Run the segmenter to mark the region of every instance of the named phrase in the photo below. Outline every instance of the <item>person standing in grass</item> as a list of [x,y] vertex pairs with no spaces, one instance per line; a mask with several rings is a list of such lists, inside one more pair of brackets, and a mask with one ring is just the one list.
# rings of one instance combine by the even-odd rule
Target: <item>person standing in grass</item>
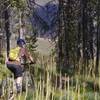
[[15,57],[11,57],[10,53],[9,52],[9,57],[8,57],[6,62],[7,66],[7,67],[14,75],[15,81],[16,83],[17,93],[20,93],[22,88],[22,80],[23,76],[22,78],[23,70],[23,65],[21,65],[25,63],[25,59],[29,59],[30,62],[33,62],[33,58],[32,57],[28,51],[25,47],[25,43],[26,44],[24,40],[22,39],[18,39],[17,41],[18,49],[19,47],[18,52],[15,52],[14,55],[16,53],[17,57],[13,56]]

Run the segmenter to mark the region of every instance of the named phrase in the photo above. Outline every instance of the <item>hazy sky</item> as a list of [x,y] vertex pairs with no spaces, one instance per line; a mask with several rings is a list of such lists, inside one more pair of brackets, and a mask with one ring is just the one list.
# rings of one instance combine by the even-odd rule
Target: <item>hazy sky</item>
[[39,4],[44,5],[49,1],[52,1],[50,0],[34,0]]
[[44,5],[50,1],[52,0],[35,0],[38,4],[43,5]]

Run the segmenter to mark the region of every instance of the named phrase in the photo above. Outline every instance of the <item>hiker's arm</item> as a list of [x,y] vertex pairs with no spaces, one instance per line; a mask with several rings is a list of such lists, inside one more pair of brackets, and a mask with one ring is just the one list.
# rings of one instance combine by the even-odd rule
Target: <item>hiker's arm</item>
[[25,56],[32,62],[34,62],[33,58],[30,53],[29,53],[27,49],[25,49]]

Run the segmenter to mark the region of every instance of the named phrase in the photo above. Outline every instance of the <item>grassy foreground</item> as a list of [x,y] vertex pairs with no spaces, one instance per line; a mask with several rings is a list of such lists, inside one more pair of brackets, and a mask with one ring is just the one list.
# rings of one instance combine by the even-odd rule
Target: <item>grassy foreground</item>
[[[37,62],[35,66],[34,64],[34,73],[33,77],[34,81],[34,87],[36,88],[32,89],[31,87],[26,87],[26,92],[24,92],[20,95],[19,96],[15,96],[15,100],[100,100],[100,77],[92,77],[89,75],[82,76],[81,74],[75,74],[74,76],[70,77],[66,76],[62,76],[62,74],[58,74],[56,70],[56,64],[53,57],[47,57],[41,56],[41,57],[37,59]],[[4,70],[2,65],[0,65],[1,71],[5,71],[1,73],[7,72],[6,74],[10,72],[5,68],[7,70]],[[7,100],[2,98],[1,98],[1,100]],[[1,74],[0,76],[3,76],[4,74]],[[1,77],[1,78],[2,79],[4,77]]]

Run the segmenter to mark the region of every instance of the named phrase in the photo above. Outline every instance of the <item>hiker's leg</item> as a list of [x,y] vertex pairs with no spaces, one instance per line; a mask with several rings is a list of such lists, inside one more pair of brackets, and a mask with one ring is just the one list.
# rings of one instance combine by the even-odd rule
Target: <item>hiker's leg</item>
[[15,79],[17,91],[19,94],[22,90],[22,72],[23,74],[22,67],[20,66],[16,66],[15,77]]
[[17,93],[20,93],[22,90],[22,77],[17,77],[15,81],[16,81],[16,83]]

